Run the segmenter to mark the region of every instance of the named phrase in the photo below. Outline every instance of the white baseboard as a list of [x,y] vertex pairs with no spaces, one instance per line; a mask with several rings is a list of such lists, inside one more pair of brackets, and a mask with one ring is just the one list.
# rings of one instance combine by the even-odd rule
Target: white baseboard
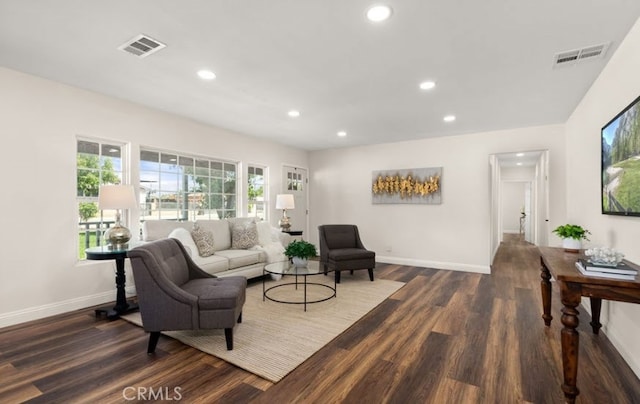
[[[92,295],[79,297],[59,302],[52,303],[40,306],[31,307],[11,312],[0,314],[0,328],[48,317],[57,315],[68,312],[115,301],[116,294],[115,290]],[[127,297],[135,293],[135,286],[125,287]]]
[[439,262],[435,261],[411,259],[398,257],[376,256],[376,261],[379,262],[400,265],[414,266],[450,270],[487,274],[491,273],[490,266],[472,265],[459,263]]

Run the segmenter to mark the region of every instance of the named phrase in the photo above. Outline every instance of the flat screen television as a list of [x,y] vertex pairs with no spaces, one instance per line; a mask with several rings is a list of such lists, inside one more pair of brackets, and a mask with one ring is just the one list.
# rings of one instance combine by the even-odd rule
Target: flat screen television
[[601,205],[603,214],[634,216],[640,216],[640,97],[638,97],[601,129]]

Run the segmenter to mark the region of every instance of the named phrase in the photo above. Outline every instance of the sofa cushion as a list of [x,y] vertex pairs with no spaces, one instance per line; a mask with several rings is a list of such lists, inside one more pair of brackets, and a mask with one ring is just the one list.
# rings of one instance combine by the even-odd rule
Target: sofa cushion
[[207,257],[213,255],[215,251],[214,241],[214,237],[212,232],[207,230],[202,229],[198,223],[196,222],[192,231],[191,230],[191,235],[198,249],[199,255],[203,257]]
[[197,223],[203,230],[212,231],[214,240],[215,251],[226,250],[231,248],[231,234],[228,220],[224,219],[219,220],[198,220]]
[[233,269],[258,263],[266,261],[266,255],[264,252],[256,250],[239,250],[229,249],[231,250],[217,251],[215,256],[221,256],[227,258],[229,263],[229,269]]
[[231,248],[236,249],[247,249],[252,247],[258,244],[258,235],[256,225],[256,223],[252,221],[244,223],[240,222],[233,222],[231,229]]
[[193,257],[193,261],[203,270],[208,273],[213,274],[217,274],[221,272],[227,271],[229,268],[229,261],[227,257],[219,256],[216,251],[216,254],[206,257],[202,257],[197,254]]

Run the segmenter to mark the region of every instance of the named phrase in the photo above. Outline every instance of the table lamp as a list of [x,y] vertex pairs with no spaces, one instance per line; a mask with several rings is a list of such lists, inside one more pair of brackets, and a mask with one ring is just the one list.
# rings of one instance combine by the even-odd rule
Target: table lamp
[[100,187],[98,205],[101,210],[114,209],[116,213],[115,223],[113,227],[108,228],[104,235],[104,239],[109,243],[112,249],[122,249],[126,248],[128,242],[131,238],[131,234],[130,230],[122,225],[120,209],[131,209],[137,206],[133,185],[104,185]]
[[276,198],[276,209],[283,209],[283,215],[279,222],[279,226],[281,227],[282,231],[289,231],[291,227],[290,221],[286,214],[286,209],[295,209],[294,196],[291,194],[278,194]]

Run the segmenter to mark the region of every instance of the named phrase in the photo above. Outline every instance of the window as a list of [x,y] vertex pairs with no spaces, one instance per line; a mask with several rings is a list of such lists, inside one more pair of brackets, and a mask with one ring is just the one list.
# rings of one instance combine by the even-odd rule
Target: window
[[250,217],[257,217],[263,220],[267,220],[266,213],[266,209],[265,190],[267,186],[266,181],[266,176],[265,174],[266,168],[253,165],[248,165],[247,186],[247,215]]
[[108,143],[97,140],[77,139],[77,191],[76,195],[79,219],[78,223],[79,241],[78,256],[80,260],[86,258],[84,250],[89,247],[100,245],[102,232],[115,222],[115,210],[100,211],[98,205],[99,187],[104,184],[122,184],[124,170],[123,163],[123,153],[124,145],[110,142]]
[[301,173],[293,172],[288,172],[287,175],[287,190],[292,191],[303,191],[303,178]]
[[141,207],[140,216],[141,220],[179,220],[216,219],[236,217],[237,173],[237,163],[220,161],[194,156],[183,155],[171,152],[141,149],[140,154],[140,191],[144,196],[144,202]]

